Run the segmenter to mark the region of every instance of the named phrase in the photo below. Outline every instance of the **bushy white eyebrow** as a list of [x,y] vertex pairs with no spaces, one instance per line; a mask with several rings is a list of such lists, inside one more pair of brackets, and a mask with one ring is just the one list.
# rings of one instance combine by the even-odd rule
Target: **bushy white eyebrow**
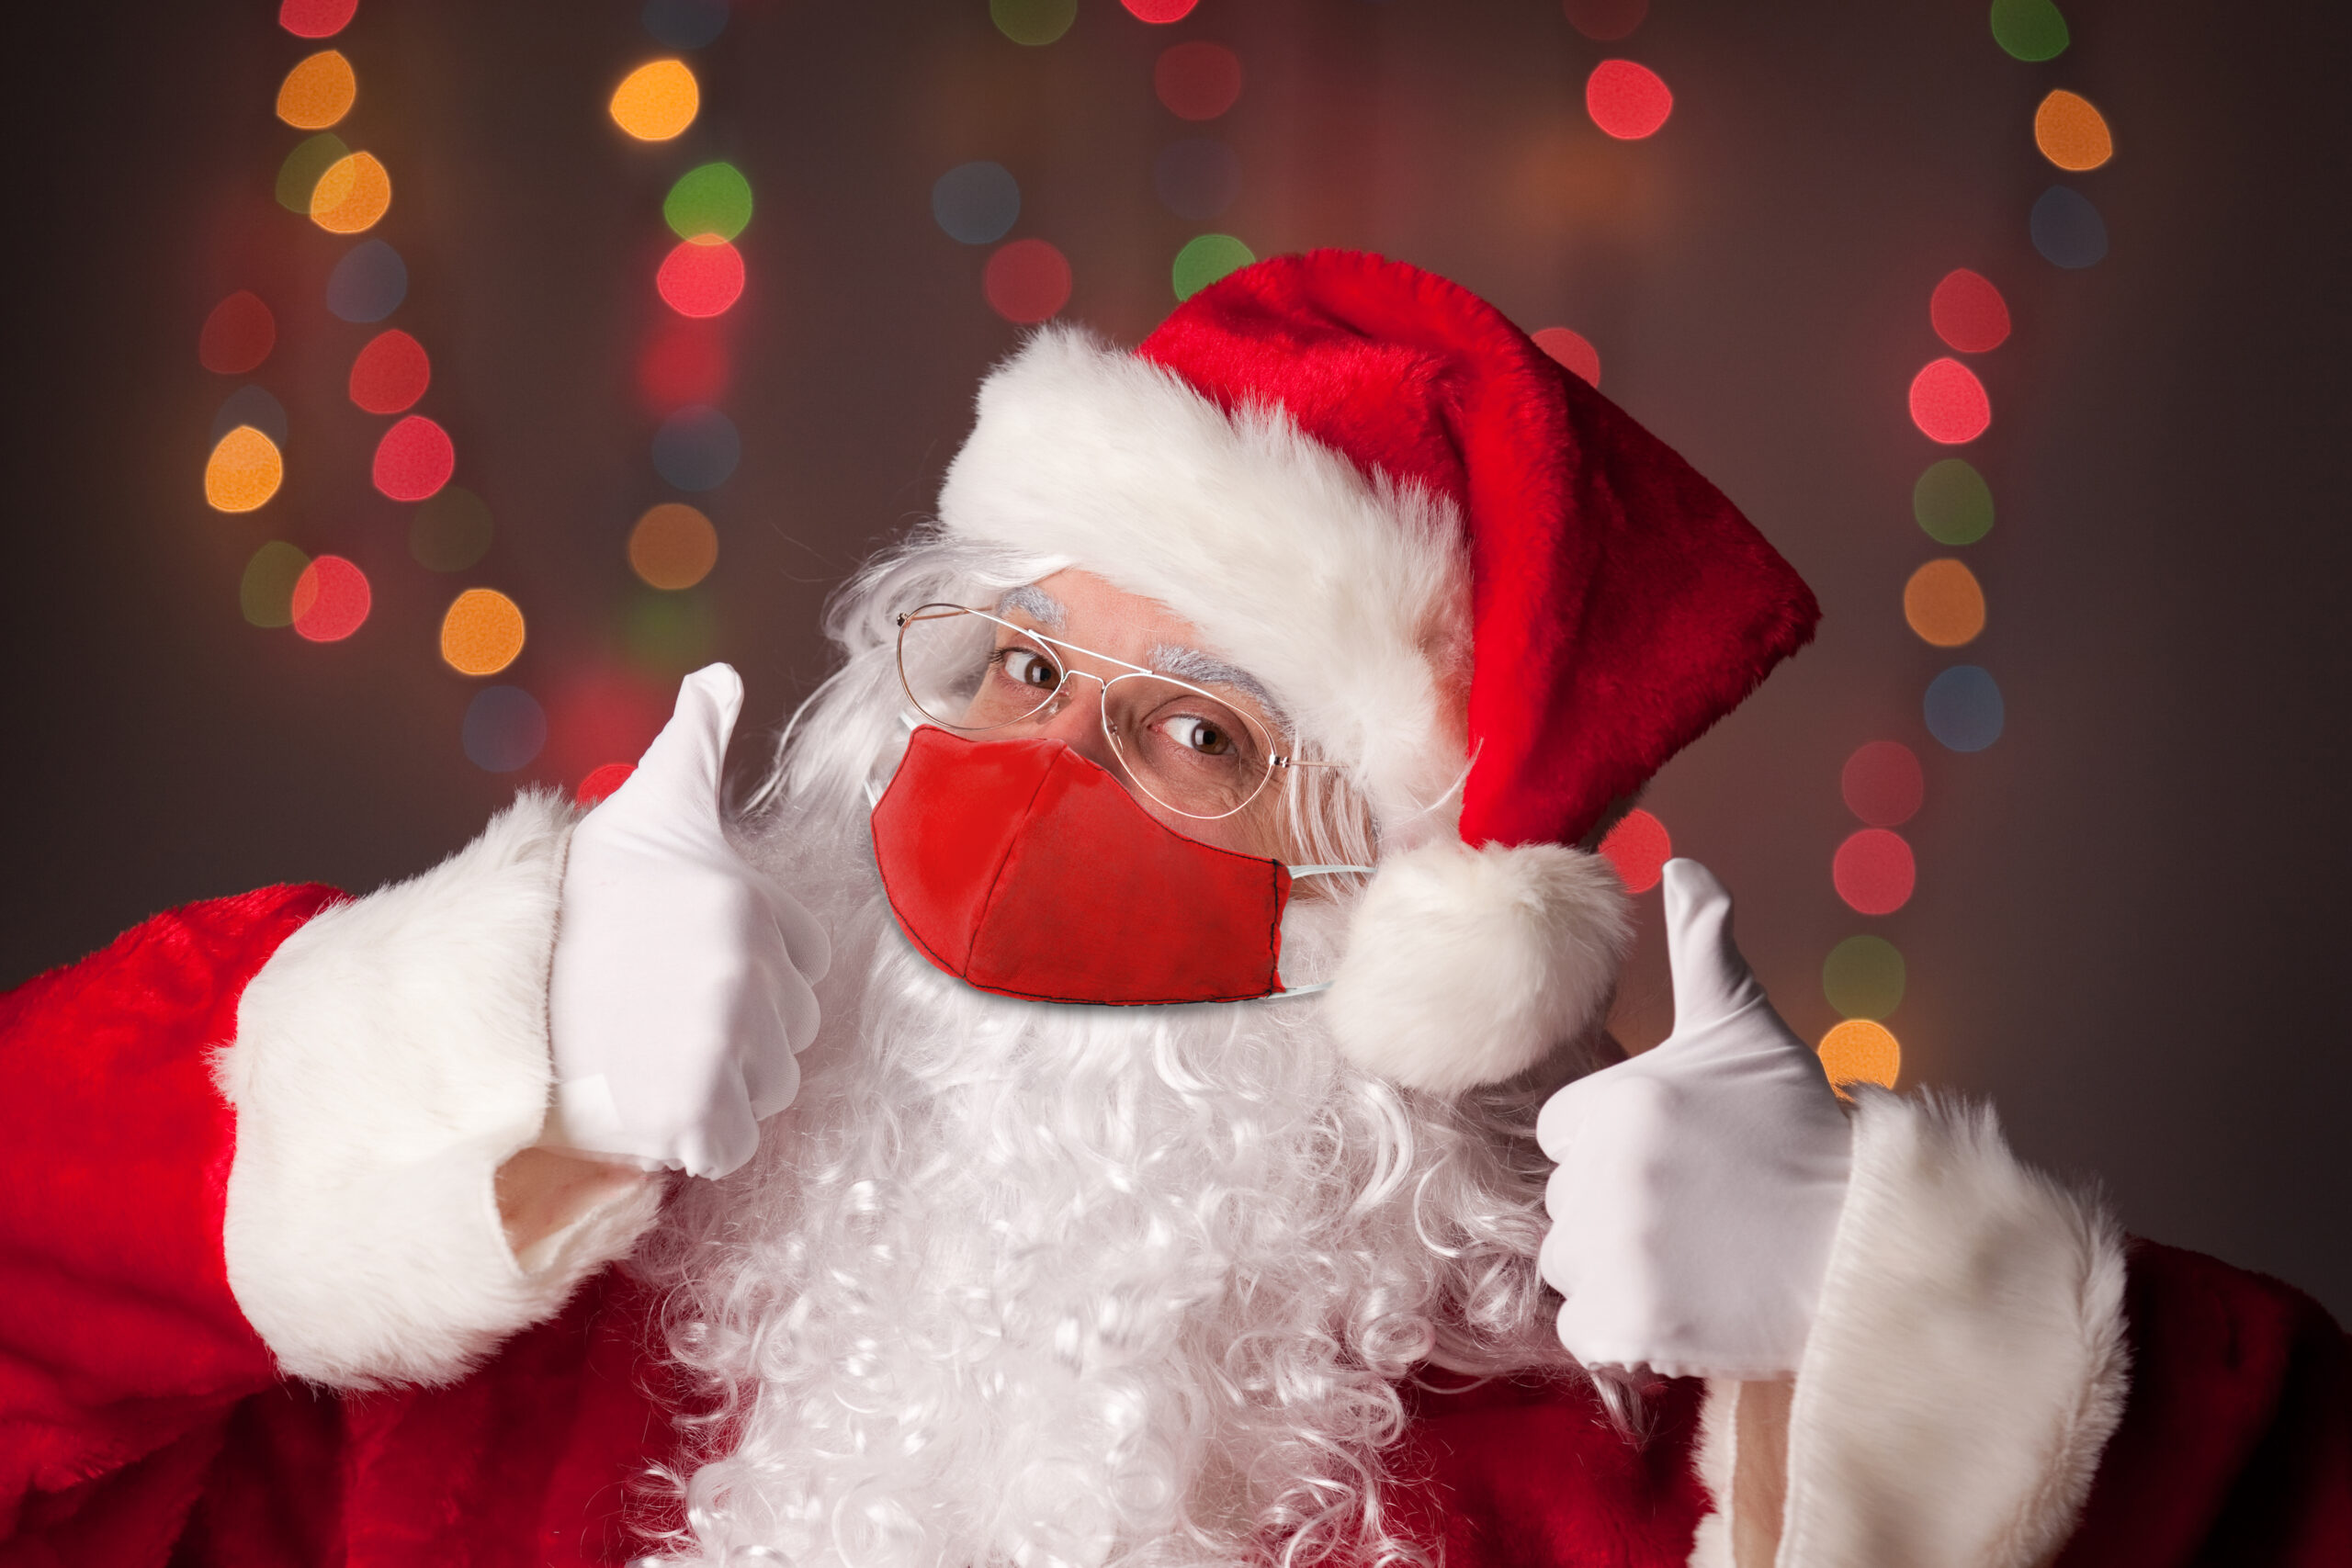
[[1283,711],[1262,682],[1248,671],[1203,650],[1177,645],[1157,645],[1149,654],[1149,665],[1154,671],[1198,684],[1227,686],[1252,699],[1277,728],[1286,731],[1290,728]]
[[1067,625],[1068,611],[1065,605],[1034,582],[1012,588],[1001,595],[997,605],[998,614],[1019,610],[1047,628],[1058,631]]

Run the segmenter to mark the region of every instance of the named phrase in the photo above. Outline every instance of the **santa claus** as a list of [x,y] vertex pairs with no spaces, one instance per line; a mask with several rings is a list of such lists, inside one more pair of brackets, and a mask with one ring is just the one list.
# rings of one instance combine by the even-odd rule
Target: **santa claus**
[[842,667],[793,721],[762,793],[730,821],[718,783],[741,687],[724,668],[696,674],[637,773],[593,811],[528,794],[443,866],[364,897],[286,886],[171,912],[0,1000],[0,1065],[13,1110],[0,1205],[0,1562],[87,1564],[1279,1563],[1977,1565],[2352,1562],[2352,1377],[2341,1332],[2291,1289],[2120,1235],[2097,1202],[2019,1167],[1984,1111],[1865,1090],[1843,1104],[1740,962],[1724,888],[1687,861],[1667,870],[1675,1034],[1628,1061],[1602,1025],[1629,931],[1625,892],[1591,845],[1649,775],[1811,635],[1805,586],[1715,489],[1459,287],[1377,257],[1328,253],[1261,263],[1193,297],[1134,353],[1048,329],[990,375],[931,525],[865,570],[834,609]]

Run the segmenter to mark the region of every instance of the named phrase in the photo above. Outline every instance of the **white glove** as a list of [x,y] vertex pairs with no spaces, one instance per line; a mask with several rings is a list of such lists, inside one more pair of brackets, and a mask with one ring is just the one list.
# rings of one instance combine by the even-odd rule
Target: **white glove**
[[819,1010],[811,987],[830,964],[829,942],[814,916],[741,858],[726,840],[719,820],[720,763],[743,696],[741,679],[729,666],[716,663],[684,679],[673,715],[631,776],[574,830],[564,876],[549,1000],[557,1102],[543,1143],[716,1178],[741,1167],[757,1148],[758,1121],[788,1106],[799,1087],[796,1053],[814,1038]]
[[1676,1018],[1674,1032],[1656,1049],[1566,1086],[1544,1105],[1536,1129],[1543,1151],[1559,1163],[1545,1195],[1553,1226],[1540,1253],[1543,1277],[1565,1295],[1557,1328],[1565,1347],[1586,1365],[1646,1366],[1661,1375],[1768,1379],[1794,1373],[1817,1306],[1851,1166],[1851,1128],[1816,1055],[1780,1020],[1732,941],[1730,895],[1695,861],[1677,859],[1664,866],[1664,901]]

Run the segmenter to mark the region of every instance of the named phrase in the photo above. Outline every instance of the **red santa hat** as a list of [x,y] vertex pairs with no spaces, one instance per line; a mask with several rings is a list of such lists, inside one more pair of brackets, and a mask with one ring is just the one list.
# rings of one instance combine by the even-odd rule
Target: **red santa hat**
[[1357,1062],[1398,1082],[1443,1093],[1510,1077],[1591,1025],[1610,998],[1630,929],[1623,891],[1604,861],[1578,847],[1606,814],[1809,638],[1819,611],[1804,581],[1713,485],[1485,302],[1446,279],[1368,254],[1326,251],[1259,262],[1193,295],[1131,354],[1067,327],[1040,332],[982,384],[976,428],[946,475],[939,513],[948,533],[1072,564],[1168,605],[1269,685],[1307,753],[1345,762],[1382,830],[1381,869],[1358,901],[1327,1006],[1343,1046]]

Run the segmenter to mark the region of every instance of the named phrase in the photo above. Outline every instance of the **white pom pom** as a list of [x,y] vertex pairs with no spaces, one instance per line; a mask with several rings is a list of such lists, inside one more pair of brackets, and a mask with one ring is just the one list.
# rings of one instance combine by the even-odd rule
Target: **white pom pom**
[[1630,901],[1611,865],[1597,854],[1553,844],[1471,848],[1456,841],[1428,844],[1383,863],[1351,919],[1348,944],[1325,1002],[1340,1045],[1357,1065],[1401,1085],[1447,1094],[1513,1077],[1594,1024],[1610,999],[1632,936]]

